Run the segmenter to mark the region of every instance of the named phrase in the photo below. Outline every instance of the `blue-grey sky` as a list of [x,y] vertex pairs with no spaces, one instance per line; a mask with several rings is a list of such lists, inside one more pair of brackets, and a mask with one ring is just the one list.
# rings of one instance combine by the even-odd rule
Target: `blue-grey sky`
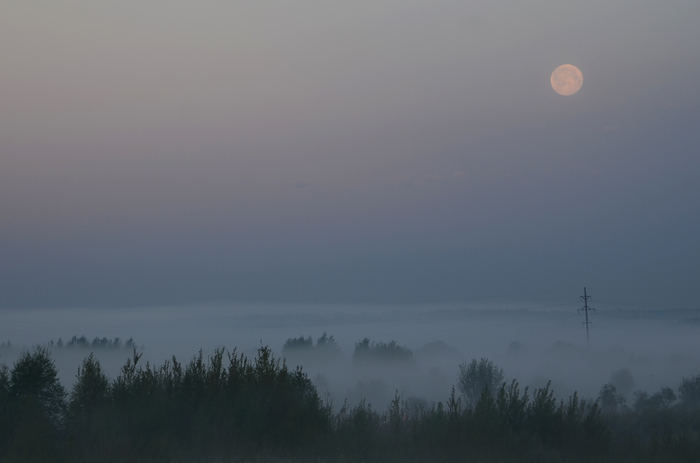
[[[2,0],[0,10],[0,307],[135,306],[222,301],[377,303],[459,301],[524,292],[583,287],[696,291],[700,275],[699,214],[700,174],[700,3],[695,0],[494,1],[408,0],[333,2],[316,0],[236,2],[227,1],[101,0],[32,1]],[[583,89],[568,98],[555,93],[548,82],[552,70],[569,62],[583,71]]]

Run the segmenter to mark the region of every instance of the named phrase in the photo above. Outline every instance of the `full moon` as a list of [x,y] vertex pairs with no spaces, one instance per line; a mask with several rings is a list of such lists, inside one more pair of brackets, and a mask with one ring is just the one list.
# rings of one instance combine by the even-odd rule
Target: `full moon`
[[581,88],[583,79],[581,71],[576,66],[568,64],[564,64],[556,68],[552,74],[550,79],[552,88],[560,95],[568,96],[577,93]]

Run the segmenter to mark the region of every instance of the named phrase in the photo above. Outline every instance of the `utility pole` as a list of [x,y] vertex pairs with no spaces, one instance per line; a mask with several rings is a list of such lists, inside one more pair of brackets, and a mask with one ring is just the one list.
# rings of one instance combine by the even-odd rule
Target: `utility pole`
[[584,310],[585,316],[585,322],[582,323],[586,327],[587,347],[590,348],[589,329],[591,322],[589,322],[589,318],[588,314],[589,310],[595,312],[595,309],[588,306],[588,300],[592,297],[587,294],[586,287],[584,287],[584,295],[580,297],[583,302],[584,300],[584,306],[582,309],[578,309],[578,313]]

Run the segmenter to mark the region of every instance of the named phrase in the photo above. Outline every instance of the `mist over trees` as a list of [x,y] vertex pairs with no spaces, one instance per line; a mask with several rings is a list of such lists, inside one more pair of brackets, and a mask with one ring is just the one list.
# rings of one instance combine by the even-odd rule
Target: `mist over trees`
[[415,363],[415,359],[411,350],[403,346],[398,345],[394,340],[387,343],[381,341],[373,342],[368,337],[356,342],[353,354],[353,361],[358,364],[366,363],[383,364],[411,364]]
[[626,399],[623,394],[618,393],[617,388],[612,383],[606,383],[601,389],[598,396],[601,409],[604,413],[615,413],[626,404]]
[[485,358],[481,358],[478,362],[475,358],[469,363],[464,362],[459,365],[459,372],[457,382],[459,390],[463,395],[469,405],[474,406],[480,399],[484,393],[493,398],[500,387],[504,380],[503,370],[495,366],[493,362]]
[[[635,390],[632,407],[612,382],[603,385],[597,400],[583,399],[576,393],[564,400],[556,399],[550,383],[531,391],[514,380],[505,383],[503,370],[486,358],[461,363],[451,394],[442,401],[429,402],[418,397],[405,397],[397,390],[386,409],[378,409],[365,399],[352,406],[345,400],[334,413],[332,396],[322,399],[301,367],[291,369],[267,347],[261,345],[254,358],[221,348],[205,358],[201,351],[185,364],[173,357],[156,366],[142,360],[142,354],[134,350],[114,380],[108,377],[93,352],[83,359],[69,392],[62,387],[50,350],[42,346],[21,355],[11,367],[0,365],[0,461],[84,462],[97,461],[352,461],[614,461],[696,461],[700,446],[699,375],[683,379],[676,392],[668,386],[653,394]],[[361,363],[371,359],[385,365],[413,362],[412,351],[393,342],[372,342],[365,338],[355,345]],[[313,345],[309,338],[291,338],[284,351],[337,349],[332,336],[324,334]],[[626,374],[613,374],[612,379],[619,384]]]
[[342,355],[338,344],[332,335],[328,336],[325,331],[316,341],[316,345],[314,345],[313,340],[311,336],[306,337],[302,336],[295,338],[288,338],[283,345],[283,354],[288,355],[296,353],[308,354],[314,352],[321,356],[338,356]]
[[695,410],[700,409],[700,375],[690,378],[684,378],[678,388],[681,403],[686,408]]
[[289,338],[285,341],[282,351],[283,356],[293,364],[307,364],[311,363],[324,364],[340,359],[343,355],[337,343],[332,335],[328,335],[324,332],[321,336],[317,338],[315,346],[311,336],[306,337],[302,336],[295,338]]
[[[72,349],[99,350],[112,350],[125,349],[129,351],[139,347],[132,337],[125,341],[117,337],[112,339],[105,337],[94,337],[91,342],[85,335],[77,336],[75,335],[65,343],[61,337],[56,342],[52,339],[44,345],[48,349],[59,349],[63,348]],[[0,350],[6,350],[11,351],[13,347],[10,341],[0,343]]]

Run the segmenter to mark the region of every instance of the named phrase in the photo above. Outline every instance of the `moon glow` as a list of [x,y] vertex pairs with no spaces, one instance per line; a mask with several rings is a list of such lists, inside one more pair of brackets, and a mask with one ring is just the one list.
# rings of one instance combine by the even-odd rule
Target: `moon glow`
[[576,66],[568,64],[564,64],[556,68],[552,74],[550,79],[551,85],[555,92],[561,95],[568,96],[577,93],[581,88],[583,80],[581,71]]

